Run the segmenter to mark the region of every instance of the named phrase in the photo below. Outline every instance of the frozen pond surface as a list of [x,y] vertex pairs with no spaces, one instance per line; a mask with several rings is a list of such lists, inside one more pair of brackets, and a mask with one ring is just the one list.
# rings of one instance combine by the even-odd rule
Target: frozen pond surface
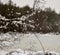
[[[13,33],[8,33],[4,34],[0,34],[0,50],[9,51],[16,49],[28,50],[27,51],[29,50],[34,51],[43,51],[42,47],[35,35],[32,33],[27,34]],[[52,51],[60,53],[60,35],[50,34],[45,34],[35,33],[39,39],[42,43],[43,46],[45,50]]]

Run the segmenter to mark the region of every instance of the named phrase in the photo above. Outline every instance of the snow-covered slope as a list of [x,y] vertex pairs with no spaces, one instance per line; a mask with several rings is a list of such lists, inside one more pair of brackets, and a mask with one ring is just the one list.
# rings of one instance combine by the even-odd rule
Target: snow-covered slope
[[[43,49],[37,38],[35,37],[34,33],[29,33],[25,34],[21,33],[14,33],[11,32],[7,33],[0,33],[0,55],[44,55],[44,51],[41,49]],[[60,55],[59,52],[60,54],[60,43],[59,45],[60,39],[60,35],[50,34],[45,34],[35,33],[42,43],[45,50],[45,53],[49,52],[48,53],[48,54],[52,53],[52,55]],[[22,49],[22,50],[21,51],[21,49]],[[59,53],[56,53],[57,52]]]

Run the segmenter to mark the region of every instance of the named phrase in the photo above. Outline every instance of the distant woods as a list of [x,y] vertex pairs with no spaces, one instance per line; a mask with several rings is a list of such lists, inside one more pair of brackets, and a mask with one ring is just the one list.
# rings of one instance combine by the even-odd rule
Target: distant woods
[[26,32],[24,33],[31,32],[40,32],[44,33],[55,32],[59,32],[60,34],[60,14],[57,14],[54,9],[53,11],[51,8],[46,8],[45,10],[41,10],[36,12],[33,11],[33,8],[31,8],[28,6],[21,7],[17,7],[15,3],[14,6],[12,3],[14,2],[9,1],[9,3],[8,4],[4,4],[0,2],[0,32],[4,32],[4,33],[12,31],[10,32],[21,32],[19,33],[23,32],[21,33]]
[[[14,5],[10,5],[10,3],[8,4],[2,4],[1,2],[0,7],[0,14],[8,19],[11,19],[21,17],[23,15],[29,14],[27,13],[29,12],[30,14],[31,12],[31,10],[29,6],[26,6],[21,8]],[[28,12],[26,11],[28,10]]]

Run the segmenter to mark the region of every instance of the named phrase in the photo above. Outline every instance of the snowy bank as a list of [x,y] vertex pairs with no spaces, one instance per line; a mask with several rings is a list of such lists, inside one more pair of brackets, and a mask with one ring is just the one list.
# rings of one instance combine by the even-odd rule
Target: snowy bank
[[52,51],[48,52],[46,50],[45,54],[43,51],[32,52],[34,51],[24,51],[20,49],[16,49],[18,50],[9,51],[11,52],[0,51],[0,55],[45,55],[46,54],[51,55],[49,54],[54,55],[60,55],[60,54]]
[[[10,52],[16,52],[17,50],[14,49],[22,49],[22,50],[26,50],[27,52],[29,49],[30,51],[38,51],[34,53],[40,52],[43,51],[43,49],[37,38],[35,37],[34,33],[23,34],[23,33],[4,33],[4,34],[2,33],[0,34],[0,53],[1,53],[1,51],[5,53],[8,52],[9,54]],[[42,42],[42,44],[45,50],[49,50],[49,53],[50,51],[52,52],[52,51],[60,53],[60,45],[59,42],[60,42],[60,35],[54,35],[54,34],[40,34],[40,33],[35,33],[39,39]],[[19,54],[21,51],[19,50],[20,51]],[[24,51],[22,51],[23,53]],[[3,51],[3,50],[5,50]],[[5,51],[7,51],[5,52]]]

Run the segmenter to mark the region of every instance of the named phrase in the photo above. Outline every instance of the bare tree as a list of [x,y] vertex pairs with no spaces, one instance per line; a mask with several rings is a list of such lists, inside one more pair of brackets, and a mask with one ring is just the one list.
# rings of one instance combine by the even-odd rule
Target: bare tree
[[1,0],[0,0],[0,4],[1,4]]
[[1,4],[1,0],[0,0],[0,2]]
[[[33,9],[34,12],[36,12],[36,17],[37,15],[36,19],[39,19],[38,12],[39,11],[41,10],[43,6],[45,1],[43,0],[34,0]],[[35,33],[34,34],[35,36],[38,40],[41,45],[42,48],[45,54],[45,50],[43,45],[41,41]],[[46,21],[46,18],[43,23],[43,25]],[[40,7],[40,5],[41,5],[41,6]]]
[[33,9],[34,10],[40,9],[39,6],[40,0],[34,0]]
[[12,5],[13,1],[12,3],[12,0],[9,0],[8,3],[10,5]]
[[42,8],[43,6],[44,8],[45,0],[34,0],[33,9],[33,10],[38,11],[36,10],[41,10]]

